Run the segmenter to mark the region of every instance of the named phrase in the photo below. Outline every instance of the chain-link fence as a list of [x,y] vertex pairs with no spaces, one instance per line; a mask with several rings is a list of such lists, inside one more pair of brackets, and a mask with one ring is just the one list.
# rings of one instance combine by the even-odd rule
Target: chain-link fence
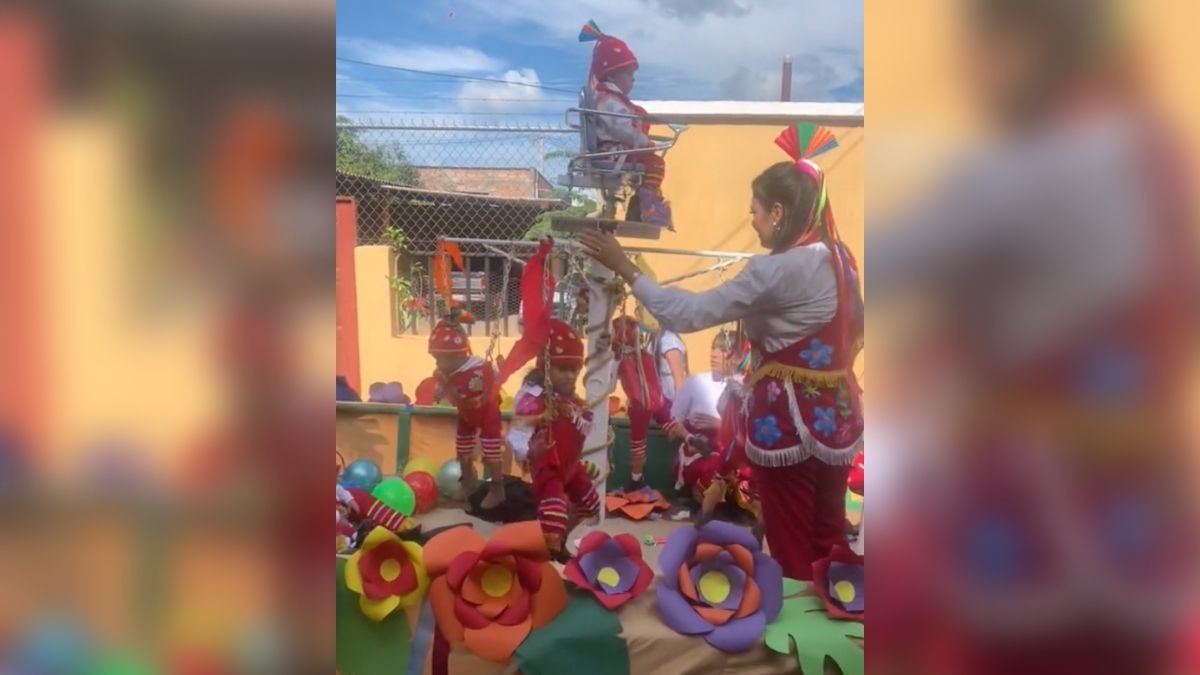
[[[446,237],[507,241],[535,238],[549,231],[550,219],[557,215],[585,215],[595,208],[594,196],[579,192],[570,193],[558,182],[579,147],[578,131],[563,127],[495,127],[381,126],[357,124],[340,118],[337,125],[337,194],[356,199],[358,245],[387,245],[393,249],[392,300],[393,329],[396,334],[427,334],[443,309],[427,275],[438,238]],[[465,303],[477,319],[473,334],[518,334],[520,259],[528,253],[498,245],[463,245],[465,269],[452,271],[452,297]]]

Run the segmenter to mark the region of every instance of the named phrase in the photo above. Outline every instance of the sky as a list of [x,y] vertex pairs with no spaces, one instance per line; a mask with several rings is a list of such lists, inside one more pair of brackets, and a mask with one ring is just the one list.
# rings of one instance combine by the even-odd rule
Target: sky
[[[626,40],[641,62],[633,95],[634,100],[778,100],[782,57],[793,58],[793,101],[862,101],[862,0],[339,0],[337,7],[337,112],[357,121],[376,123],[427,121],[443,124],[505,124],[561,126],[565,109],[574,104],[588,69],[593,43],[578,42],[580,27],[591,18],[607,33]],[[433,72],[444,76],[420,75],[372,66],[367,63]],[[483,78],[496,81],[461,80],[453,76]]]

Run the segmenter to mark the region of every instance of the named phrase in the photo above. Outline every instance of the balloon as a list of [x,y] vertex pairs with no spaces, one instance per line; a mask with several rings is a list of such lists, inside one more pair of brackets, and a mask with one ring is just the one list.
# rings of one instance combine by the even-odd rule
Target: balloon
[[359,459],[350,463],[343,472],[341,479],[342,484],[348,487],[353,487],[369,491],[373,490],[380,482],[383,477],[382,471],[375,462],[364,459]]
[[394,477],[389,477],[378,484],[371,492],[372,496],[389,507],[405,516],[411,516],[415,508],[415,496],[413,490],[402,478]]
[[415,457],[410,459],[404,469],[403,474],[406,477],[412,473],[423,472],[430,474],[432,476],[436,476],[439,470],[439,464],[435,459],[428,457]]
[[448,499],[457,499],[459,495],[460,481],[462,474],[461,467],[456,458],[445,462],[438,471],[437,478],[437,485],[442,496]]
[[438,498],[438,489],[436,480],[430,472],[418,471],[406,475],[404,479],[414,493],[416,502],[415,512],[419,514],[427,512],[436,506]]

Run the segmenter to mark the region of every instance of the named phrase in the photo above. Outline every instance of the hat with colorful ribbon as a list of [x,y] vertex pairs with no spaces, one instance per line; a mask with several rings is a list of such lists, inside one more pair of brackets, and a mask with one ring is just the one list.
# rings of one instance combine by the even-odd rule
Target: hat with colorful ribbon
[[579,42],[596,41],[589,73],[589,87],[594,89],[609,75],[619,70],[629,67],[636,69],[638,65],[637,58],[625,42],[612,36],[604,34],[593,20],[589,20],[582,28],[579,35]]

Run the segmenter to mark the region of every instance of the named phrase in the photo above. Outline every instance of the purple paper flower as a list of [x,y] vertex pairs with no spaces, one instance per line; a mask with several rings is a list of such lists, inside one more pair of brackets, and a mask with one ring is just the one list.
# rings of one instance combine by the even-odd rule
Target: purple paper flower
[[628,534],[620,534],[613,537],[603,531],[594,531],[582,539],[579,545],[579,554],[568,562],[564,570],[565,577],[575,585],[592,593],[601,604],[610,611],[641,595],[653,581],[653,572],[643,560],[641,546],[636,538]]
[[755,538],[748,529],[714,519],[700,528],[680,528],[669,537],[659,560],[663,578],[656,587],[659,610],[666,624],[681,634],[702,636],[713,647],[729,653],[746,651],[761,643],[766,624],[778,615],[782,606],[782,571],[778,563],[762,552]]

